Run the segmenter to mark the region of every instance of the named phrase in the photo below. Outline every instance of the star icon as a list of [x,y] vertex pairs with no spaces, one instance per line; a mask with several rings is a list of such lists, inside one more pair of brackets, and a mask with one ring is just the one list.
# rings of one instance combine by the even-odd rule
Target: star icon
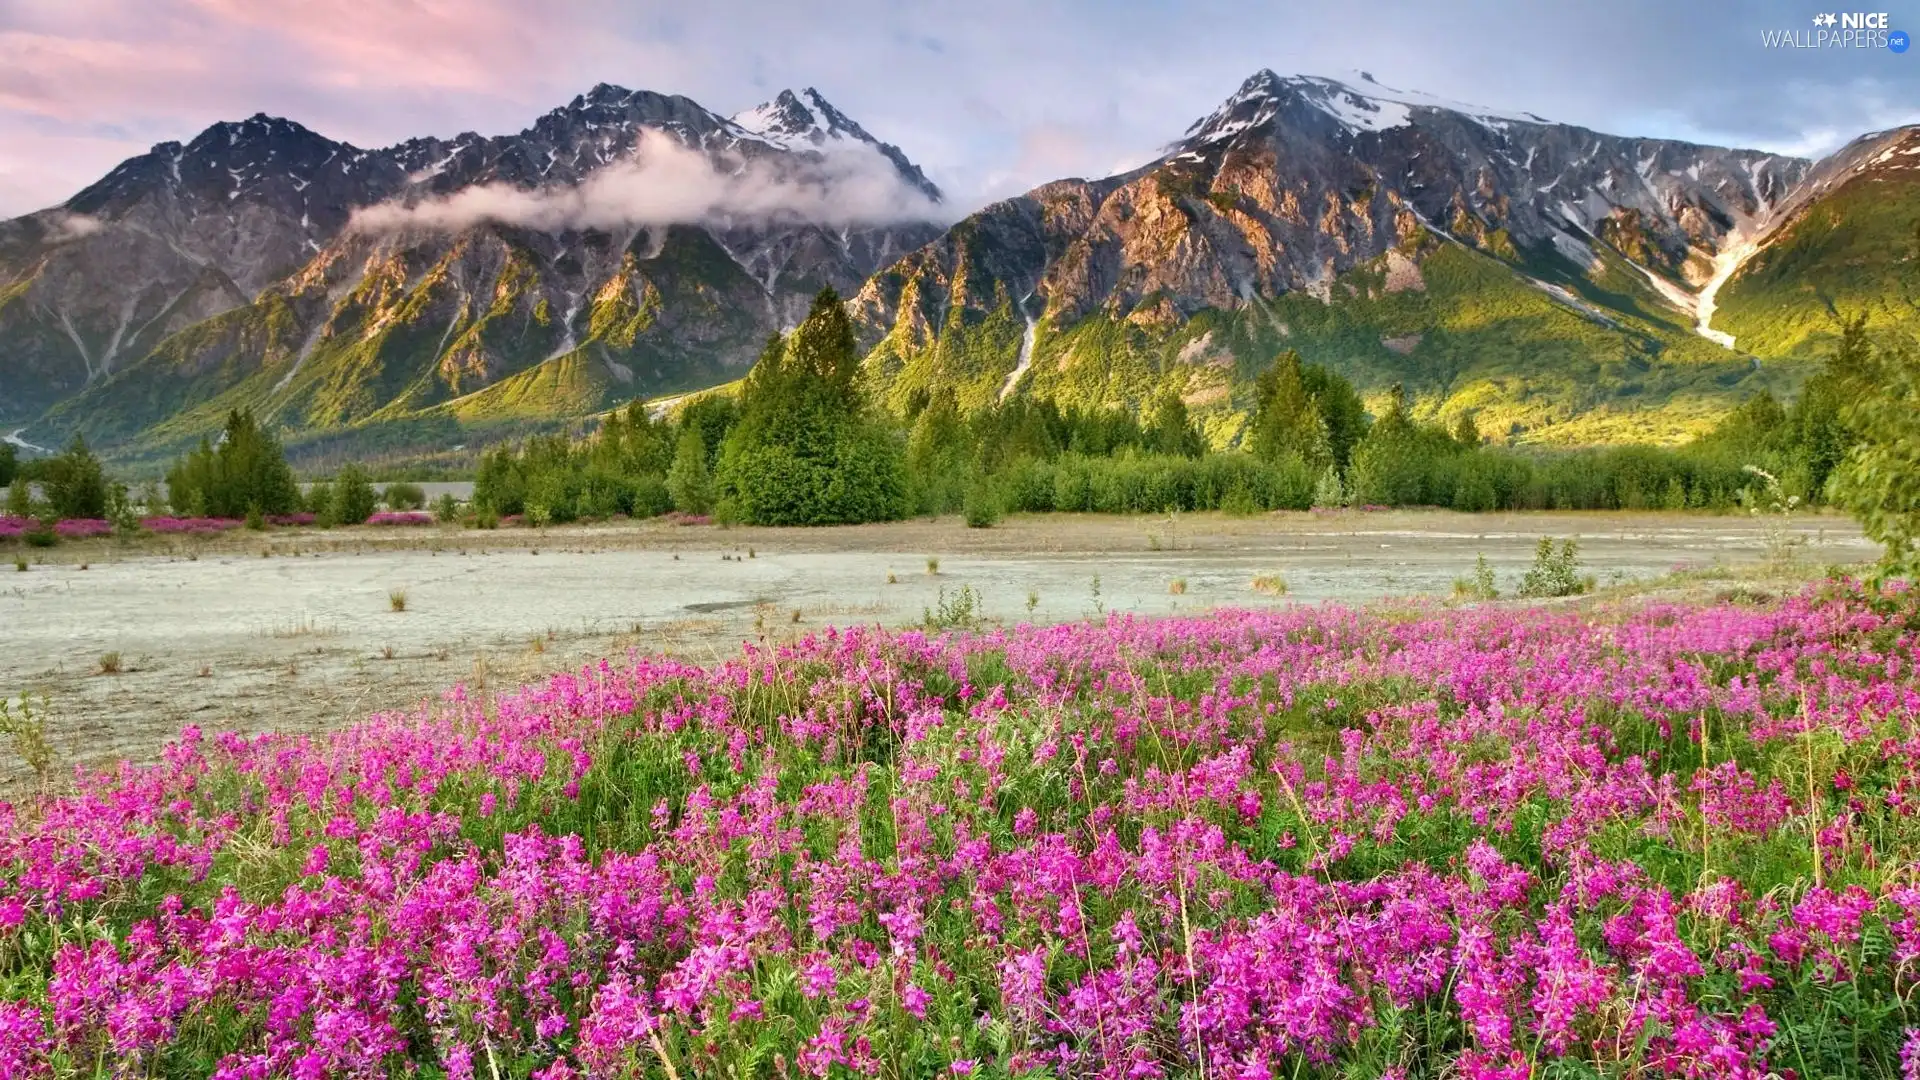
[[1835,15],[1831,13],[1827,13],[1823,17],[1825,25],[1830,28],[1836,24],[1837,20]]

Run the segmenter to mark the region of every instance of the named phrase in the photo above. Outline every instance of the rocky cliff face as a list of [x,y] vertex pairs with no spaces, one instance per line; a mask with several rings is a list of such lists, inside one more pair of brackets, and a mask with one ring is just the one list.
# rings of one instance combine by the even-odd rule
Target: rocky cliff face
[[856,302],[875,349],[873,364],[896,399],[934,382],[954,382],[975,402],[1019,389],[1090,397],[1094,403],[1139,405],[1139,396],[1169,387],[1229,411],[1249,370],[1289,345],[1368,381],[1409,381],[1432,395],[1438,408],[1511,406],[1509,423],[1531,428],[1565,423],[1543,402],[1520,408],[1526,387],[1474,392],[1475,405],[1452,402],[1478,380],[1463,355],[1472,304],[1462,291],[1517,288],[1478,316],[1514,349],[1533,337],[1557,354],[1604,332],[1604,349],[1650,367],[1666,352],[1733,370],[1748,364],[1696,334],[1700,290],[1714,275],[1716,256],[1786,201],[1811,167],[1807,161],[1752,152],[1606,135],[1524,114],[1503,114],[1354,80],[1285,77],[1260,71],[1153,163],[1121,177],[1057,182],[984,210],[869,282]]
[[[734,213],[676,225],[633,225],[603,212],[575,222],[568,198],[591,201],[595,183],[638,160],[643,140],[663,138],[723,171],[777,187],[789,173],[820,186],[838,178],[814,167],[838,154],[869,152],[915,205],[936,212],[941,193],[897,148],[879,142],[811,90],[780,97],[731,121],[688,99],[601,85],[513,136],[419,139],[371,152],[334,142],[290,122],[263,117],[213,127],[187,145],[165,144],[122,165],[62,207],[0,225],[0,420],[24,420],[55,406],[35,430],[48,440],[79,430],[102,442],[188,439],[222,408],[246,403],[292,429],[346,426],[443,407],[467,418],[563,416],[636,394],[701,387],[731,377],[826,284],[852,291],[877,268],[939,234],[938,226],[915,220],[816,223],[801,212]],[[528,220],[517,210],[545,199],[560,208]]]

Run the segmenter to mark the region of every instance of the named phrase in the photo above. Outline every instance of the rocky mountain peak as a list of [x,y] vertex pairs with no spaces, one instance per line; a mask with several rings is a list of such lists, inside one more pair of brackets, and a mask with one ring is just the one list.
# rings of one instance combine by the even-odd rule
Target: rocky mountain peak
[[787,88],[770,100],[734,116],[729,121],[733,128],[751,138],[782,149],[796,151],[821,150],[836,144],[863,144],[876,150],[892,162],[904,178],[935,202],[943,201],[943,194],[899,148],[876,138],[834,106],[815,88],[807,87],[797,93]]
[[784,147],[795,148],[803,145],[820,146],[832,140],[848,140],[879,146],[880,142],[827,101],[815,88],[807,87],[797,94],[789,89],[783,90],[773,99],[733,117],[732,122],[752,135]]
[[1244,132],[1265,128],[1284,114],[1294,123],[1316,129],[1330,119],[1337,129],[1353,135],[1363,131],[1380,131],[1413,125],[1427,114],[1452,114],[1486,125],[1503,127],[1510,124],[1552,124],[1547,119],[1531,113],[1503,111],[1412,90],[1402,90],[1380,83],[1370,72],[1353,71],[1340,78],[1311,75],[1280,76],[1268,68],[1250,75],[1214,112],[1193,123],[1178,147],[1187,150],[1233,138]]

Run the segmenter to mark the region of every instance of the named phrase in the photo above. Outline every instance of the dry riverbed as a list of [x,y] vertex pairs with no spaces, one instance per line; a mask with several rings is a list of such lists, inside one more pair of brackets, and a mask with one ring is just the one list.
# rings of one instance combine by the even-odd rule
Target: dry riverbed
[[[830,625],[912,623],[969,589],[987,621],[1064,621],[1119,611],[1163,615],[1218,607],[1446,595],[1483,552],[1508,593],[1518,584],[1540,536],[1579,537],[1583,567],[1605,586],[1651,581],[1680,569],[1749,568],[1769,556],[1768,523],[1743,516],[1607,513],[1465,515],[1414,511],[1259,516],[1095,517],[1060,515],[1015,519],[991,530],[969,530],[952,520],[801,530],[625,523],[535,530],[375,529],[239,532],[202,540],[91,541],[43,551],[14,548],[31,563],[23,574],[0,562],[0,696],[46,695],[59,767],[149,756],[188,722],[209,730],[317,730],[385,709],[410,708],[461,680],[500,687],[638,648],[715,662],[749,639],[782,639]],[[1847,519],[1820,516],[1795,522],[1802,566],[1863,562],[1876,553]],[[1285,597],[1254,591],[1255,576],[1283,577]],[[18,780],[23,768],[0,747],[0,779]]]

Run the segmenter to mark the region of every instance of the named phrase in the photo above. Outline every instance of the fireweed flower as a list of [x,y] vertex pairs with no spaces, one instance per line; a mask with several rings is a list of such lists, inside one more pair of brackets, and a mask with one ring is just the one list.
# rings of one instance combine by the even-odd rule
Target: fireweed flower
[[1919,599],[1908,589],[1824,584],[1769,608],[1659,603],[1585,611],[1298,608],[942,635],[839,629],[706,668],[635,654],[492,697],[467,688],[324,735],[221,736],[188,729],[152,763],[78,774],[70,789],[0,810],[0,945],[14,999],[0,1003],[0,1080],[110,1058],[142,1068],[191,1059],[223,1077],[386,1075],[414,1069],[472,1076],[742,1075],[776,1060],[794,1075],[1049,1072],[1065,1077],[1334,1075],[1388,1069],[1417,1031],[1452,1033],[1416,1050],[1423,1069],[1477,1078],[1596,1072],[1656,1076],[1858,1075],[1920,1070],[1920,1038],[1882,1010],[1836,1015],[1827,1002],[1894,1000],[1911,989],[1920,954],[1920,889],[1887,868],[1909,863],[1920,766]]

